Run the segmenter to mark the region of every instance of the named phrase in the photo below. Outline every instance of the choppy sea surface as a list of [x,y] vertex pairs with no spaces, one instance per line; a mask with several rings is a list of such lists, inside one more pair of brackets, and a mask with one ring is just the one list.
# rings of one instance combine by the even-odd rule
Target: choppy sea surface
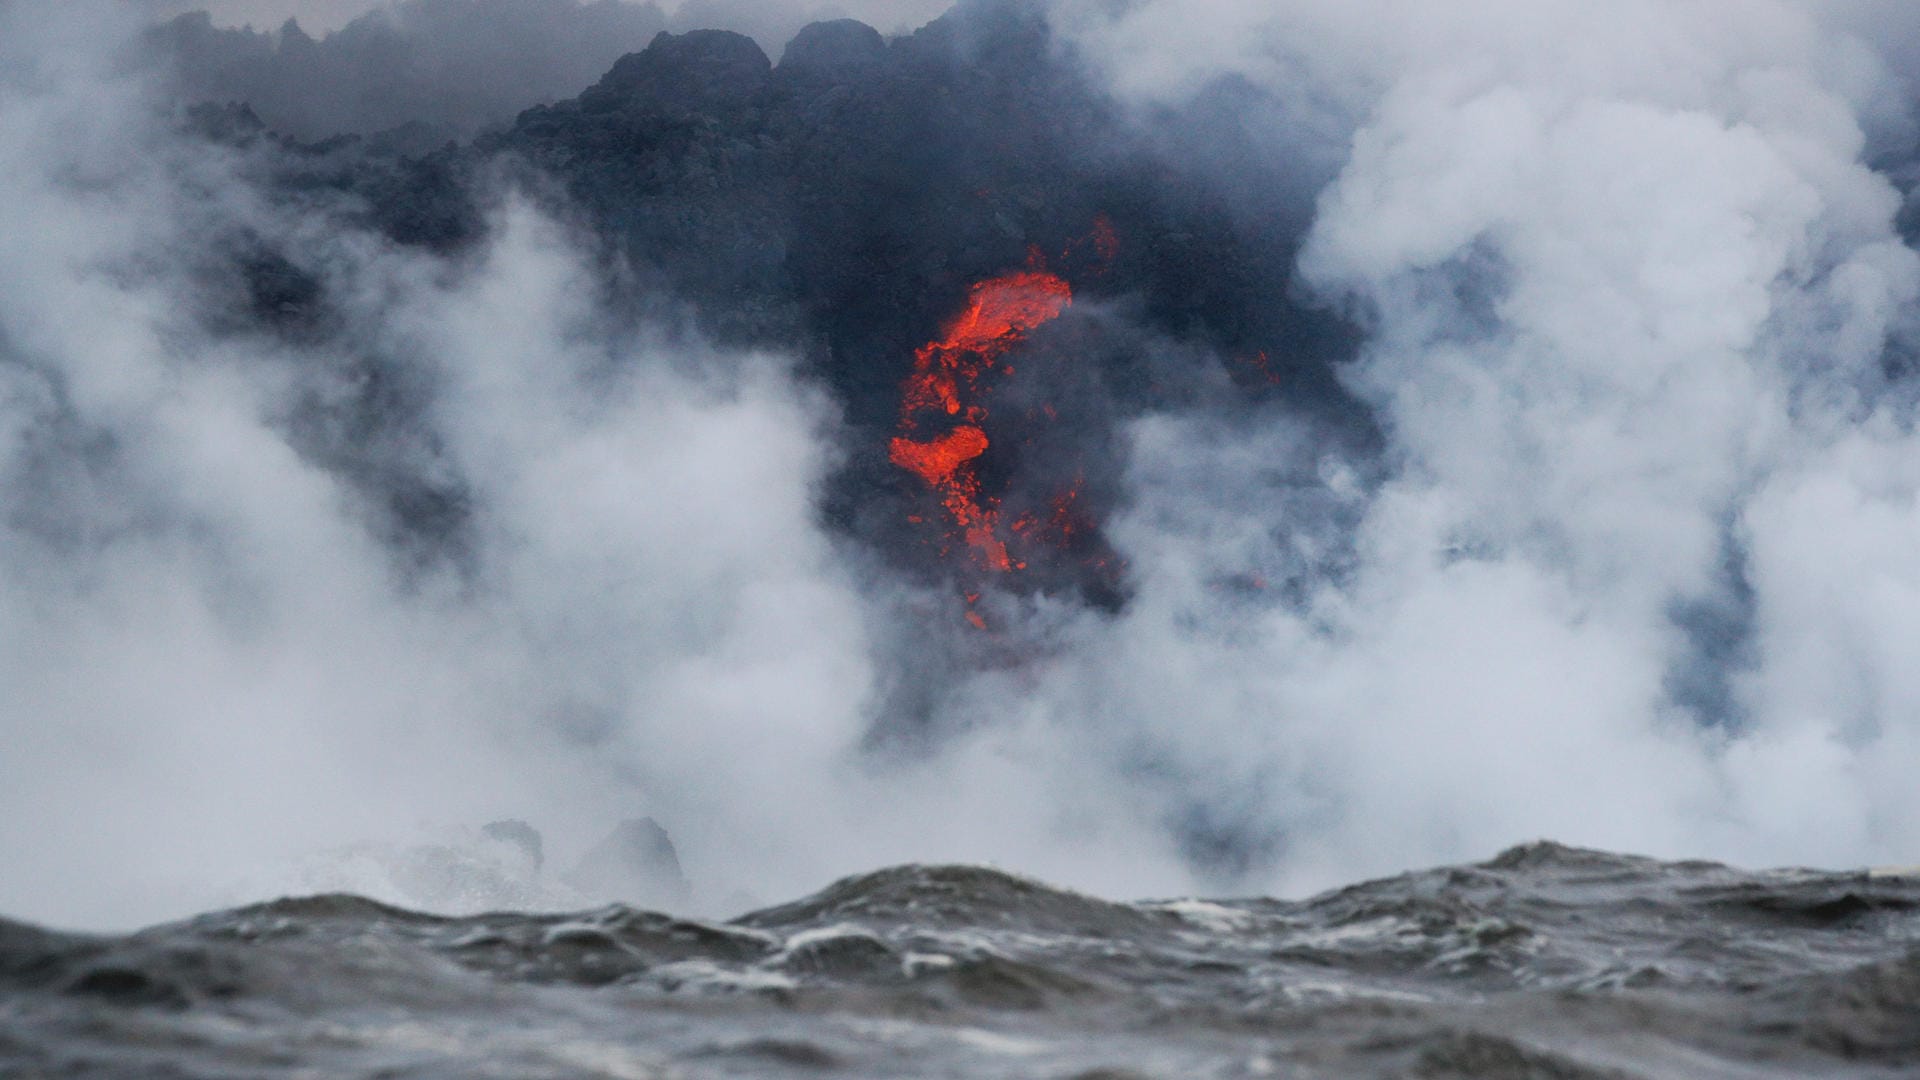
[[377,1077],[648,1078],[689,1077],[1347,1078],[1920,1077],[1920,877],[1898,872],[1745,871],[1705,862],[1672,863],[1534,843],[1480,864],[1410,873],[1297,901],[1245,900],[1115,903],[976,867],[899,867],[841,881],[813,896],[718,924],[615,906],[566,915],[429,916],[342,894],[279,900],[117,936],[78,936],[0,920],[0,1074],[9,1077]]

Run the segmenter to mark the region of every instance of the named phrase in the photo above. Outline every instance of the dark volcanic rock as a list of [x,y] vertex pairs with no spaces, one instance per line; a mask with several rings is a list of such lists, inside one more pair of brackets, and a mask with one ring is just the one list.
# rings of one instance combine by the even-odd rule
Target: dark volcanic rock
[[[647,288],[690,300],[705,330],[726,342],[812,348],[858,424],[889,425],[911,353],[959,309],[971,283],[1040,258],[1089,298],[1135,297],[1153,328],[1227,351],[1273,356],[1268,373],[1309,396],[1339,396],[1327,365],[1330,351],[1301,348],[1316,316],[1285,304],[1292,252],[1239,231],[1225,203],[1154,156],[1131,121],[1103,96],[1028,4],[971,3],[890,44],[871,28],[848,20],[810,25],[794,38],[776,69],[749,39],[719,31],[661,35],[576,100],[528,110],[510,131],[481,145],[522,156],[561,181]],[[1110,260],[1086,241],[1098,220],[1109,222],[1119,246]],[[1146,380],[1101,388],[1140,406],[1154,399]]]
[[[824,518],[926,582],[971,574],[941,557],[938,502],[887,456],[913,354],[962,310],[976,282],[1037,265],[1071,284],[1075,305],[1020,346],[1017,377],[995,385],[978,480],[1007,520],[1053,521],[1064,492],[1072,492],[1071,543],[1029,545],[1022,574],[997,577],[994,590],[1065,595],[1107,611],[1126,603],[1125,567],[1101,534],[1124,489],[1125,420],[1146,411],[1206,402],[1255,411],[1276,400],[1364,443],[1366,425],[1333,374],[1352,342],[1344,322],[1290,300],[1296,237],[1269,208],[1219,189],[1210,164],[1188,169],[1151,127],[1107,97],[1033,4],[971,0],[918,31],[892,40],[853,20],[812,24],[793,38],[776,68],[749,37],[716,30],[658,34],[576,98],[534,107],[472,145],[416,153],[432,130],[263,150],[271,141],[241,114],[205,117],[210,137],[250,141],[275,192],[375,230],[392,242],[457,258],[476,247],[500,176],[515,177],[595,244],[610,305],[621,318],[693,327],[722,346],[771,349],[804,358],[806,370],[832,391],[851,429],[843,465],[824,490]],[[362,397],[296,419],[315,459],[379,478],[354,430],[395,431],[420,404],[404,377],[373,359]],[[309,338],[329,332],[327,289],[297,251],[248,250],[234,306],[281,334]],[[432,483],[402,482],[380,512],[404,547],[459,552],[468,510],[461,486],[437,476]]]
[[772,67],[766,55],[750,37],[728,31],[700,30],[677,35],[662,31],[644,51],[622,57],[597,84],[581,95],[579,104],[590,111],[629,105],[650,110],[724,110],[745,103],[766,86]]
[[843,19],[814,23],[806,26],[790,41],[783,52],[779,67],[783,73],[808,72],[824,74],[855,73],[883,62],[886,55],[886,43],[877,30],[856,20]]
[[1102,608],[1124,603],[1127,585],[1099,529],[1116,504],[1124,462],[1116,425],[1130,414],[1214,393],[1223,368],[1248,403],[1283,395],[1300,411],[1352,412],[1332,373],[1345,344],[1332,319],[1289,303],[1293,248],[1238,220],[1228,201],[1157,153],[1137,123],[1101,93],[1032,5],[989,0],[965,4],[913,34],[887,42],[869,27],[845,20],[806,27],[770,72],[751,41],[726,33],[662,35],[577,100],[531,110],[484,149],[516,155],[559,181],[635,285],[628,294],[657,315],[668,296],[692,312],[703,333],[725,344],[801,352],[835,393],[855,431],[845,466],[826,491],[828,521],[860,536],[908,571],[939,578],[954,571],[929,558],[924,490],[887,459],[887,444],[913,354],[963,307],[972,284],[1037,262],[1071,282],[1079,312],[1033,336],[985,429],[991,446],[977,464],[984,490],[1014,517],[1049,518],[1063,489],[1077,486],[1074,547],[1031,552],[1025,574],[999,584],[1015,591],[1069,593]]

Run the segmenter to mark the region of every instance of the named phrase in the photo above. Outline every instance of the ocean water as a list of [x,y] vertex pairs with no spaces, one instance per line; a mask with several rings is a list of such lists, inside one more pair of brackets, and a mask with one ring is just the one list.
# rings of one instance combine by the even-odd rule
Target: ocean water
[[618,906],[565,914],[425,915],[342,894],[278,900],[117,936],[78,936],[0,920],[0,1074],[9,1077],[698,1078],[702,1077],[1343,1078],[1920,1077],[1920,876],[1899,872],[1746,871],[1706,862],[1665,862],[1541,843],[1516,848],[1484,863],[1415,872],[1295,901],[1252,899],[1111,902],[976,866],[903,866],[844,880],[806,898],[717,923]]

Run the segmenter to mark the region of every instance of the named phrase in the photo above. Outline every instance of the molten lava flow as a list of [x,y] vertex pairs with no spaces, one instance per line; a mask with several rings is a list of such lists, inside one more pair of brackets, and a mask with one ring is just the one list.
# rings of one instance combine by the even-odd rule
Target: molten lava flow
[[[991,445],[981,425],[987,416],[982,379],[991,372],[1011,373],[1011,368],[999,361],[1030,330],[1056,318],[1071,301],[1071,288],[1065,280],[1041,269],[1029,269],[999,276],[973,285],[966,308],[945,329],[941,337],[916,350],[914,368],[903,386],[898,436],[891,439],[888,453],[893,463],[914,473],[937,494],[962,537],[988,569],[1004,572],[1022,568],[1009,554],[998,534],[999,500],[983,496],[973,462]],[[950,429],[929,439],[917,436],[929,413],[934,421],[957,421]]]
[[1071,301],[1071,289],[1065,280],[1043,270],[1021,270],[973,285],[966,310],[948,326],[942,338],[923,347],[915,356],[923,362],[933,351],[978,353],[983,361],[990,362],[1015,344],[1023,333],[1056,318]]
[[933,441],[924,443],[900,437],[893,438],[890,443],[890,457],[894,463],[917,474],[931,487],[939,489],[953,481],[955,472],[968,461],[981,455],[989,445],[985,433],[973,425],[964,425]]
[[[966,307],[944,327],[940,336],[915,351],[912,371],[903,383],[898,428],[889,445],[890,461],[919,478],[936,497],[950,522],[942,555],[964,542],[974,561],[989,571],[1004,573],[1028,569],[1018,552],[1047,547],[1079,556],[1083,564],[1105,575],[1108,561],[1092,521],[1077,504],[1082,479],[1055,497],[1048,513],[1034,510],[1003,526],[1000,498],[983,492],[978,463],[990,448],[987,400],[993,376],[1011,375],[1014,369],[1003,358],[1032,330],[1058,317],[1074,299],[1066,279],[1048,270],[1042,248],[1029,244],[1027,267],[976,283],[969,291]],[[1097,216],[1090,236],[1068,242],[1061,258],[1096,276],[1105,276],[1118,254],[1121,241],[1105,214]],[[980,592],[966,593],[966,620],[980,630],[988,629],[987,619],[976,609]],[[1050,402],[1028,411],[1027,422],[1058,420],[1059,413]],[[924,516],[912,513],[910,523],[925,524]]]

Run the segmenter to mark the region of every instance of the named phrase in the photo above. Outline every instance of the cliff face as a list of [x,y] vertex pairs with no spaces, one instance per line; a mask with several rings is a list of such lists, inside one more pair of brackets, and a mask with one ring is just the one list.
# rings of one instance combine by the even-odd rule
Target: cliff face
[[[404,132],[291,147],[271,161],[278,189],[345,191],[364,220],[397,242],[455,252],[484,233],[484,177],[516,172],[598,246],[615,306],[638,318],[689,320],[719,344],[795,353],[833,392],[852,430],[844,466],[827,492],[827,516],[908,567],[924,561],[925,490],[887,454],[916,350],[940,335],[978,283],[1021,269],[1056,275],[1074,297],[1068,316],[1025,336],[982,424],[986,448],[970,465],[982,499],[1002,504],[1006,519],[1053,520],[1077,537],[1071,558],[1036,553],[1023,580],[1028,588],[1073,591],[1104,606],[1123,602],[1124,576],[1100,536],[1125,468],[1116,425],[1140,410],[1224,395],[1229,406],[1283,397],[1299,408],[1351,415],[1332,373],[1349,337],[1337,318],[1287,301],[1295,241],[1281,212],[1234,198],[1166,148],[1182,117],[1143,122],[1105,97],[1029,4],[980,0],[893,41],[850,19],[807,26],[774,63],[752,39],[728,31],[659,32],[645,49],[623,56],[577,97],[523,111],[512,125],[470,143],[421,154]],[[295,273],[269,260],[269,314],[306,302]]]
[[[857,420],[885,420],[909,353],[958,308],[970,283],[1041,257],[1086,296],[1133,299],[1140,324],[1226,352],[1277,357],[1268,372],[1301,389],[1326,390],[1327,322],[1283,303],[1292,251],[1238,219],[1225,200],[1148,145],[1147,137],[1095,90],[1041,21],[1021,4],[969,4],[907,37],[885,42],[873,29],[848,21],[810,25],[772,65],[750,39],[719,31],[660,36],[575,99],[526,111],[509,132],[481,141],[482,153],[513,153],[558,179],[632,264],[698,306],[707,328],[725,339],[814,343]],[[1096,227],[1112,230],[1111,253],[1087,241]]]

